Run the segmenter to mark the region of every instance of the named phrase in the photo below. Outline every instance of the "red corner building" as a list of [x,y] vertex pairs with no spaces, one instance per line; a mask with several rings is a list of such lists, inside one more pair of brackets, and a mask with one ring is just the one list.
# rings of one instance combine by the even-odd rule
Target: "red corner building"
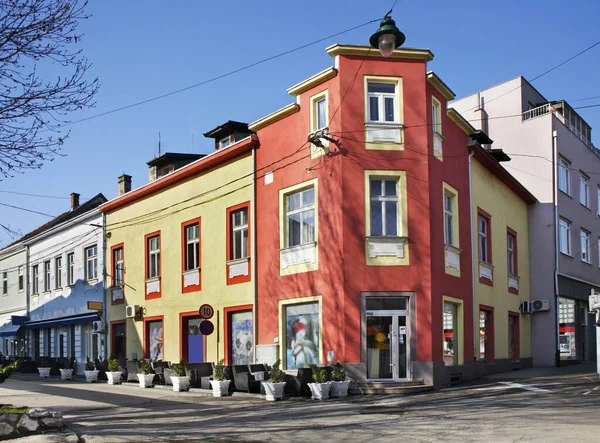
[[257,362],[269,353],[282,359],[282,368],[292,370],[313,364],[322,365],[343,362],[354,380],[395,382],[419,380],[440,386],[457,376],[468,378],[474,357],[469,180],[469,125],[446,104],[455,94],[432,72],[428,72],[427,64],[434,56],[429,50],[401,48],[385,59],[375,48],[335,45],[326,49],[335,65],[288,89],[295,102],[249,125],[261,142],[256,154]]

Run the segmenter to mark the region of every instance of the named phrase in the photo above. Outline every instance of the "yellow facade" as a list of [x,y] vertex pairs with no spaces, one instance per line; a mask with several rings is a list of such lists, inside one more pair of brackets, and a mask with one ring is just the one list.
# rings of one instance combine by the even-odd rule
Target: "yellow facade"
[[[227,320],[225,309],[253,305],[252,281],[227,285],[227,208],[252,201],[252,154],[246,153],[241,156],[158,191],[151,195],[106,213],[108,255],[115,245],[124,244],[124,304],[111,305],[111,289],[108,289],[108,315],[111,322],[126,320],[126,358],[143,358],[145,349],[145,320],[125,319],[126,305],[137,305],[143,307],[143,319],[163,316],[163,360],[177,362],[183,357],[182,340],[187,334],[181,321],[181,313],[197,313],[202,304],[211,304],[215,313],[211,320],[215,327],[214,332],[206,337],[204,345],[204,361],[216,362],[225,357],[225,324]],[[201,290],[183,293],[182,288],[182,223],[200,218],[200,266]],[[160,231],[160,273],[161,297],[146,299],[146,264],[145,235]],[[113,258],[109,255],[107,259],[107,273],[111,273]],[[113,352],[114,338],[109,334],[109,352]],[[252,267],[248,260],[248,269],[253,280]]]
[[[529,262],[528,247],[528,205],[502,181],[473,157],[472,162],[472,224],[474,256],[475,304],[478,326],[481,305],[493,308],[493,318],[494,360],[509,359],[509,312],[519,315],[520,359],[531,357],[530,327],[530,314],[520,314],[520,302],[530,300]],[[478,226],[478,210],[482,210],[490,216],[491,238],[491,246],[492,282],[493,286],[480,282],[479,239]],[[518,294],[509,292],[508,284],[507,228],[513,229],[517,234]],[[477,360],[482,357],[480,346],[482,340],[476,340]],[[486,331],[487,335],[492,331]]]

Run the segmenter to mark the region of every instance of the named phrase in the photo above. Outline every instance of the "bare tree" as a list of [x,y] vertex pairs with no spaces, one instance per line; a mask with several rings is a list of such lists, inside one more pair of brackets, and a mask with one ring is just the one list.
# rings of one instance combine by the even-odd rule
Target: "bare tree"
[[85,75],[90,66],[87,60],[75,47],[82,37],[77,32],[78,24],[89,17],[84,11],[88,1],[68,0],[0,0],[0,179],[35,168],[40,168],[45,161],[50,161],[58,155],[65,140],[70,133],[60,126],[68,122],[65,118],[71,112],[91,107],[99,86],[98,79],[86,80]]

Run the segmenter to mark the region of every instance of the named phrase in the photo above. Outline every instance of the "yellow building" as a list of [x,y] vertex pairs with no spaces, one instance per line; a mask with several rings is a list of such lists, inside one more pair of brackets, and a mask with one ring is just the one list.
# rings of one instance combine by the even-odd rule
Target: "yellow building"
[[[208,155],[166,154],[150,162],[150,183],[131,191],[131,177],[124,175],[119,178],[119,196],[101,207],[106,216],[107,249],[107,307],[110,324],[108,334],[109,353],[121,358],[195,362],[226,360],[228,364],[251,364],[254,334],[253,317],[254,295],[252,249],[253,238],[250,223],[253,206],[253,161],[257,140],[243,123],[229,122],[204,135],[215,139],[215,152]],[[198,312],[203,305],[210,305],[214,312],[209,321],[204,323]],[[214,327],[214,332],[204,336],[201,331],[210,332],[210,322]],[[209,308],[203,311],[210,317]]]
[[[483,372],[500,372],[517,367],[531,366],[531,332],[529,305],[530,295],[528,233],[528,206],[535,203],[536,199],[499,163],[510,159],[500,150],[489,151],[477,144],[472,147],[471,169],[472,197],[472,222],[476,328],[475,335],[480,337],[475,344],[477,360],[481,361]],[[492,142],[480,133],[485,139],[482,143]]]

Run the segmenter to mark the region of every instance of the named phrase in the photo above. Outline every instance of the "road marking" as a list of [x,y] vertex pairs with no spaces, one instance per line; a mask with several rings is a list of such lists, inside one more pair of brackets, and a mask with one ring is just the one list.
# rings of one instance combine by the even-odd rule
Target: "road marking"
[[496,386],[474,389],[484,391],[491,390],[498,390],[517,389],[521,389],[529,391],[538,392],[553,392],[546,389],[539,388],[534,384],[523,384],[512,382],[499,382],[500,386]]
[[594,388],[590,391],[587,391],[582,394],[584,395],[588,395],[594,391],[598,390],[599,388],[600,390],[600,386],[598,386]]

